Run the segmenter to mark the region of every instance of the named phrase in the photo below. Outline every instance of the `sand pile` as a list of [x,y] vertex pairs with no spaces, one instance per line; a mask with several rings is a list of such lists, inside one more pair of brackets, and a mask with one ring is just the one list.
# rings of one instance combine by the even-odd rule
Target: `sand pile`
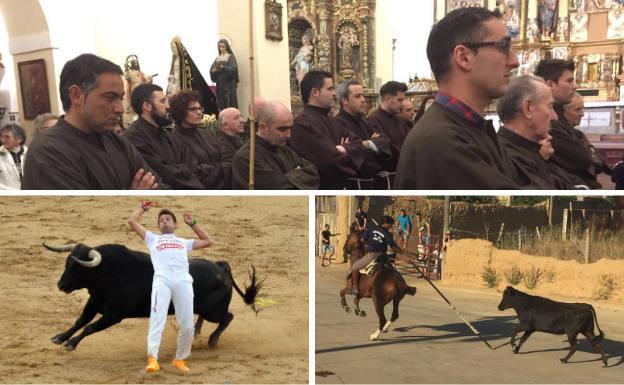
[[604,301],[609,303],[624,304],[624,260],[617,260],[601,259],[594,263],[582,264],[575,261],[563,261],[552,257],[544,256],[537,257],[524,254],[518,251],[498,250],[489,241],[473,239],[463,239],[455,242],[447,249],[444,274],[444,281],[453,284],[474,287],[487,287],[481,275],[487,266],[494,269],[499,277],[499,283],[496,289],[501,290],[509,284],[505,278],[505,272],[509,272],[514,265],[520,270],[524,272],[532,268],[539,268],[543,273],[537,287],[532,290],[527,288],[523,282],[514,287],[532,294],[544,296],[556,296],[589,300],[593,302],[598,301],[598,292],[605,289],[604,278],[610,279],[615,285],[610,298]]

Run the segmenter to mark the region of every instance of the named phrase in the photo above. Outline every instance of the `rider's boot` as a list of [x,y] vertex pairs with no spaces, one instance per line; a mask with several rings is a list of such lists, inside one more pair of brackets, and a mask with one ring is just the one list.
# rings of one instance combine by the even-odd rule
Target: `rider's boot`
[[355,296],[358,296],[359,294],[359,272],[356,270],[352,272],[352,283],[351,294]]

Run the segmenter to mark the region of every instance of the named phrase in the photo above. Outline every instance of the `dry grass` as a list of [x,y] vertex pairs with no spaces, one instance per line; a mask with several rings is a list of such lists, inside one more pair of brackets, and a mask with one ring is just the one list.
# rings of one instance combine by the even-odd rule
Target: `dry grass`
[[[546,227],[539,229],[540,235],[539,239],[535,229],[525,229],[521,231],[522,243],[521,251],[526,254],[538,256],[552,256],[562,260],[575,260],[584,264],[586,242],[584,229],[574,228],[569,236],[569,240],[562,240],[561,227],[554,227],[550,230]],[[602,258],[615,259],[613,260],[624,259],[624,234],[620,231],[599,230],[590,232],[590,263]],[[499,243],[497,248],[511,250],[518,250],[519,241],[518,232],[505,234]]]

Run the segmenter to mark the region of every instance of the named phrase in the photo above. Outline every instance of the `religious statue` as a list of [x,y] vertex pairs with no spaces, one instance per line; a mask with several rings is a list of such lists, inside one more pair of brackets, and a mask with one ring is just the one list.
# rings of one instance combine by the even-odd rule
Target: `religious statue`
[[520,33],[520,18],[518,9],[518,5],[516,0],[505,0],[497,2],[498,8],[500,12],[503,16],[504,21],[508,31],[511,38],[514,39],[518,37]]
[[217,102],[220,110],[230,107],[238,108],[237,93],[237,84],[239,81],[237,61],[226,38],[218,41],[218,56],[214,61],[210,69],[210,74],[212,81],[216,83],[217,95]]
[[354,58],[354,51],[359,45],[359,41],[357,35],[353,29],[354,28],[347,28],[342,31],[338,40],[338,47],[340,50],[340,69],[354,69],[355,65]]
[[172,62],[170,72],[168,79],[168,84],[166,92],[166,96],[171,96],[175,94],[181,90],[180,78],[181,58],[183,55],[182,48],[182,44],[180,38],[176,36],[172,39],[170,43],[170,47],[172,51]]
[[574,16],[570,18],[571,29],[570,30],[570,42],[580,42],[587,41],[588,37],[588,17],[587,13],[583,12],[577,12]]
[[569,25],[568,18],[566,17],[561,17],[558,22],[557,29],[557,40],[561,42],[567,40],[567,38],[569,30]]
[[536,42],[539,36],[539,28],[537,22],[538,21],[534,18],[529,20],[527,27],[526,37],[529,42]]
[[556,25],[557,9],[557,0],[542,0],[540,7],[541,36],[543,40],[549,40],[555,30]]
[[204,110],[204,114],[218,116],[219,110],[217,103],[217,99],[205,80],[194,61],[182,43],[179,37],[174,37],[170,44],[173,55],[167,89],[167,97],[182,91],[197,91],[200,95],[200,102]]
[[299,85],[306,73],[307,73],[311,70],[313,63],[313,56],[314,48],[310,41],[310,39],[305,33],[302,37],[302,45],[290,64],[295,66],[296,78]]
[[124,80],[126,81],[127,87],[126,94],[127,96],[124,100],[124,108],[123,123],[124,127],[128,127],[136,118],[136,114],[131,105],[130,101],[133,90],[141,84],[151,84],[153,80],[153,76],[144,74],[140,69],[138,58],[136,55],[129,55],[126,59],[124,67]]
[[2,82],[2,80],[5,74],[5,68],[2,62],[2,55],[0,52],[0,85]]
[[608,17],[608,22],[607,39],[620,39],[624,38],[624,14],[621,7],[615,5],[609,10]]

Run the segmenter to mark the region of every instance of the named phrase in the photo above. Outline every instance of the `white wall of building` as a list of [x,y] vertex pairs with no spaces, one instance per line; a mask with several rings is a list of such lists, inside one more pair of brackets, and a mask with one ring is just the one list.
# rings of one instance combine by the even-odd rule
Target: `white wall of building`
[[[16,112],[18,108],[17,95],[15,85],[15,75],[13,59],[9,52],[9,40],[7,31],[3,16],[4,15],[0,14],[0,52],[2,55],[2,62],[5,68],[5,74],[0,86],[0,106],[4,106],[8,104],[9,111]],[[8,115],[8,110],[5,115],[5,120]]]
[[396,40],[396,49],[395,60],[396,68],[394,76],[397,81],[408,81],[409,77],[416,75],[420,78],[431,78],[431,72],[429,63],[426,57],[426,46],[430,30],[433,24],[434,12],[434,1],[392,0],[394,4],[391,22],[394,28],[394,36]]

